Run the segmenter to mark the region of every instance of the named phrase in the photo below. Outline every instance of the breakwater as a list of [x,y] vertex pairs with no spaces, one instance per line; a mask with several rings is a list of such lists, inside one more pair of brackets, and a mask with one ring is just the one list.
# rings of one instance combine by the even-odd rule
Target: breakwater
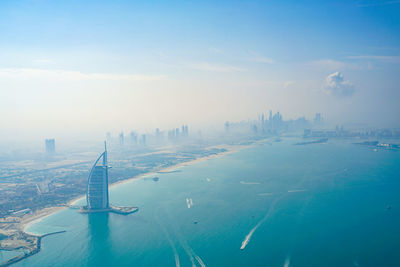
[[13,258],[12,258],[5,262],[0,265],[0,267],[10,266],[10,265],[20,261],[38,253],[40,251],[41,247],[41,241],[44,237],[57,234],[67,232],[64,230],[61,231],[53,232],[38,236],[37,236],[26,234],[27,236],[36,237],[36,245],[32,248],[31,248],[29,252],[22,254],[24,255],[19,255]]

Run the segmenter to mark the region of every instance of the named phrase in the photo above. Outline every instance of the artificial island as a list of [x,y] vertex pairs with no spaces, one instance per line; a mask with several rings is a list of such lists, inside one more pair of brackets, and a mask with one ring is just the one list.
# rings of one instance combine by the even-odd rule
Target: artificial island
[[124,215],[130,214],[139,211],[137,207],[115,206],[109,205],[108,178],[108,172],[109,168],[107,160],[107,151],[106,142],[104,142],[105,147],[103,152],[97,159],[92,167],[88,178],[86,194],[86,200],[87,204],[79,209],[79,213],[88,213],[107,212],[111,212]]
[[[109,167],[107,161],[107,154],[106,141],[105,144],[105,150],[97,159],[91,169],[90,172],[87,183],[86,197],[87,205],[79,208],[79,213],[111,212],[124,215],[127,215],[138,211],[138,207],[120,207],[109,205],[108,180],[108,171]],[[39,252],[41,248],[41,239],[47,236],[66,232],[65,230],[39,235],[29,234],[18,229],[13,229],[12,226],[9,230],[9,236],[2,243],[2,247],[10,250],[17,249],[24,249],[23,254],[20,254],[0,264],[0,266],[8,266],[22,260]],[[71,208],[78,207],[72,205]]]

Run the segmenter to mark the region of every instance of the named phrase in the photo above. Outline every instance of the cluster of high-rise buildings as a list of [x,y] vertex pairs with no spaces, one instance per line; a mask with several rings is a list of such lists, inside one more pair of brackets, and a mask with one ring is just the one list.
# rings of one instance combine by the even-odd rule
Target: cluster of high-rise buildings
[[279,134],[283,132],[300,132],[315,125],[319,125],[319,126],[323,124],[323,119],[321,114],[317,113],[314,119],[314,123],[311,122],[304,117],[301,117],[296,119],[284,120],[280,112],[272,113],[274,112],[270,111],[267,117],[264,113],[259,115],[257,120],[251,120],[239,122],[237,123],[225,122],[224,127],[226,132],[231,134],[240,132],[248,134],[249,133],[256,135],[260,135]]
[[400,138],[400,129],[356,129],[350,130],[338,125],[333,129],[304,129],[303,137],[308,138],[308,137],[313,138],[355,138],[353,137],[362,138],[366,138],[370,139],[371,138],[375,139],[386,138]]
[[109,204],[108,181],[108,170],[107,155],[107,151],[106,146],[104,151],[98,158],[95,162],[90,171],[87,184],[86,198],[87,202],[87,207],[86,205],[87,210],[107,210],[110,208]]
[[45,139],[45,150],[47,155],[51,155],[55,154],[55,139]]
[[119,133],[116,139],[112,137],[111,133],[109,132],[106,133],[106,140],[110,143],[116,143],[121,147],[126,145],[129,146],[145,146],[146,144],[147,135],[145,134],[140,135],[133,131],[132,132],[131,131],[127,137],[123,132]]
[[119,133],[117,138],[117,142],[113,138],[109,132],[105,135],[108,142],[113,143],[118,143],[121,146],[136,146],[157,145],[161,145],[170,142],[175,142],[183,140],[189,136],[189,129],[188,125],[182,125],[181,128],[175,128],[167,131],[165,136],[165,131],[163,131],[158,128],[156,128],[153,134],[140,134],[134,131],[130,132],[128,137],[125,136],[123,132]]
[[182,125],[181,129],[178,128],[169,130],[168,133],[168,140],[171,141],[178,141],[189,136],[188,126],[186,125]]

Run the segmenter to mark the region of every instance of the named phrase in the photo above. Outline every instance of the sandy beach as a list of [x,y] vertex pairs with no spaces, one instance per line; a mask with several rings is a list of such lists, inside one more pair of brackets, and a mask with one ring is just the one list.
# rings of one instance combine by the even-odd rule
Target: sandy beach
[[[140,179],[144,178],[148,176],[156,175],[160,173],[166,173],[177,170],[182,167],[190,165],[210,159],[223,156],[227,154],[232,153],[239,150],[247,146],[216,146],[210,148],[223,148],[227,150],[227,151],[213,155],[203,157],[195,159],[190,161],[184,162],[158,170],[155,170],[151,172],[145,173],[111,184],[110,187],[111,188],[118,186],[125,183],[129,183],[136,179]],[[33,234],[26,230],[33,224],[38,222],[58,211],[68,208],[68,206],[75,205],[81,200],[85,198],[85,194],[69,201],[65,206],[61,206],[47,207],[30,214],[28,214],[21,218],[20,223],[15,224],[20,230],[30,234]]]
[[[14,221],[14,223],[10,223],[4,230],[14,236],[6,242],[8,242],[4,249],[13,250],[13,247],[17,248],[22,245],[28,248],[34,254],[40,251],[40,240],[42,236],[36,233],[29,232],[29,227],[34,224],[39,222],[47,217],[52,215],[55,213],[72,206],[77,206],[78,202],[85,199],[85,195],[74,198],[63,205],[44,208],[29,214],[27,214],[20,218],[16,217],[8,217],[7,220]],[[225,151],[207,156],[201,157],[164,168],[155,169],[150,172],[145,173],[111,184],[110,189],[125,183],[129,183],[135,180],[145,178],[151,176],[156,176],[160,174],[174,172],[185,166],[191,165],[211,159],[219,157],[236,152],[240,150],[257,144],[266,140],[259,140],[251,144],[243,145],[221,145],[209,147],[208,149],[225,149]],[[30,256],[26,255],[22,258]]]
[[[150,176],[156,175],[162,173],[166,173],[170,172],[175,171],[185,166],[191,165],[211,159],[224,156],[225,155],[236,152],[240,150],[256,144],[265,140],[261,140],[249,145],[220,145],[209,147],[209,149],[217,148],[222,149],[226,149],[226,151],[220,153],[198,158],[190,161],[180,163],[175,165],[145,173],[111,184],[110,187],[111,188],[118,186],[122,184],[129,183],[135,180],[144,178]],[[81,200],[85,198],[85,194],[69,201],[65,206],[60,206],[48,207],[26,215],[22,218],[18,228],[26,233],[31,234],[27,230],[31,225],[40,221],[58,211],[68,208],[68,206],[76,205]]]
[[[167,173],[175,171],[185,166],[193,165],[194,164],[214,158],[221,157],[228,154],[236,152],[244,148],[249,147],[249,145],[223,145],[219,146],[214,146],[209,148],[223,148],[227,151],[216,154],[202,157],[192,160],[185,162],[180,163],[175,165],[145,173],[129,178],[116,182],[110,185],[109,188],[112,188],[123,184],[132,182],[134,180],[141,179],[150,176],[156,175],[162,173]],[[78,201],[79,201],[85,198],[84,195],[71,200],[68,203],[68,205],[76,205]]]
[[34,235],[36,234],[28,232],[25,230],[31,225],[36,223],[53,214],[54,213],[64,209],[68,207],[65,206],[56,206],[52,207],[47,207],[30,214],[25,215],[21,220],[19,224],[19,229],[29,234]]

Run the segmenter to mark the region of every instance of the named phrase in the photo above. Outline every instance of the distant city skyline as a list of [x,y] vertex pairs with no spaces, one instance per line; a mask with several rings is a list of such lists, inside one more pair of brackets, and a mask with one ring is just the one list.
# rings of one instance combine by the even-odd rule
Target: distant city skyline
[[0,0],[0,265],[47,266],[328,266],[400,266],[399,250],[400,162],[400,0],[245,0],[193,1],[171,0],[147,1],[110,0]]
[[221,2],[205,1],[198,3],[179,2],[135,3],[128,1],[37,1],[31,0],[11,1],[0,2],[0,106],[2,130],[0,136],[3,140],[14,139],[43,139],[47,136],[90,136],[95,133],[116,132],[137,130],[144,132],[158,128],[171,129],[177,125],[188,125],[194,129],[205,127],[223,127],[224,122],[247,120],[269,110],[279,111],[285,119],[303,117],[312,120],[316,113],[321,113],[327,122],[334,124],[358,123],[380,127],[399,127],[400,69],[400,3],[396,1],[336,1],[329,3],[317,1],[268,1]]

